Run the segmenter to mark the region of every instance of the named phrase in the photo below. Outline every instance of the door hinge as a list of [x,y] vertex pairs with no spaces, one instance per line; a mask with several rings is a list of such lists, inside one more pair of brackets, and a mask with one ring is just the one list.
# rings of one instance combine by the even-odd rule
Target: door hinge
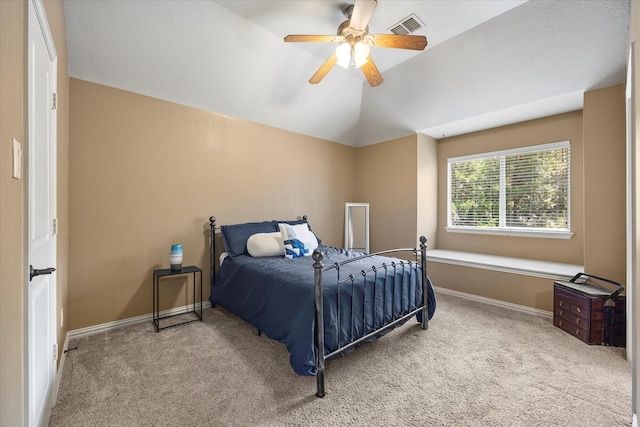
[[53,226],[52,235],[55,236],[57,235],[57,220],[55,217],[53,220]]
[[59,344],[55,343],[53,345],[53,359],[55,362],[58,358],[58,345]]
[[52,108],[53,110],[57,110],[57,93],[53,92],[52,95]]

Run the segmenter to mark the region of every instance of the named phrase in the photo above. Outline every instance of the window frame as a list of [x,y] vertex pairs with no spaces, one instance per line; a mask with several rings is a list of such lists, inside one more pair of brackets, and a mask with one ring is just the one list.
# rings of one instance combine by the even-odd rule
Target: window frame
[[[444,229],[448,232],[461,233],[527,237],[559,239],[570,239],[573,235],[571,228],[571,157],[570,140],[555,142],[510,149],[447,158],[447,225]],[[567,229],[552,229],[513,227],[492,227],[452,225],[451,163],[499,157],[502,165],[506,156],[523,154],[541,151],[554,150],[564,148],[569,149],[568,175],[569,174],[567,193],[568,200],[567,207]],[[500,172],[500,179],[499,214],[502,220],[505,214],[505,185],[503,172]]]

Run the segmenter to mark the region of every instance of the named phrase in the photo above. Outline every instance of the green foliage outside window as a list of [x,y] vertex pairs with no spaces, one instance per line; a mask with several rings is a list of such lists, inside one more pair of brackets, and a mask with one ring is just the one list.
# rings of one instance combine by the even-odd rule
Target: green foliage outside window
[[500,181],[499,170],[500,166],[498,157],[492,158],[464,161],[451,164],[451,173],[452,225],[466,226],[499,227],[499,199]]

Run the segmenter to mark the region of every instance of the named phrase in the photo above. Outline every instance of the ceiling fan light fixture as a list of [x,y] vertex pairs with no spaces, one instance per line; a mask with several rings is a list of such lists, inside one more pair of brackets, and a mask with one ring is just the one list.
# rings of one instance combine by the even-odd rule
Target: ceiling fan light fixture
[[359,68],[367,63],[370,52],[370,46],[361,41],[356,42],[353,46],[347,41],[342,43],[337,47],[335,52],[338,59],[337,64],[345,68],[353,67],[354,68]]

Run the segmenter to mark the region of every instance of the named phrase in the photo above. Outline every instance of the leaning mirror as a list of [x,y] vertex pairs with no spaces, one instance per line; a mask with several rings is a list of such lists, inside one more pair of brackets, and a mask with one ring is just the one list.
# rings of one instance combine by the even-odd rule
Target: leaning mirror
[[369,203],[345,203],[345,249],[369,253]]

